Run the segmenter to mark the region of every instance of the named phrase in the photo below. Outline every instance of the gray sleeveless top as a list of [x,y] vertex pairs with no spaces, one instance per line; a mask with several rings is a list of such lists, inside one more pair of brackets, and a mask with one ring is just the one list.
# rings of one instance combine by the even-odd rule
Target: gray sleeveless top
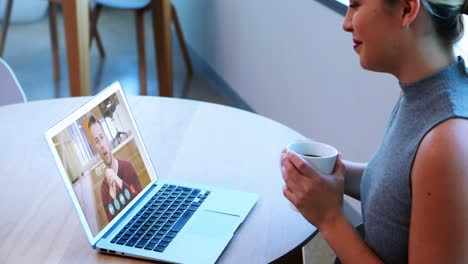
[[366,242],[385,263],[408,263],[409,229],[412,203],[411,184],[411,170],[417,149],[424,136],[433,128],[440,123],[450,118],[457,117],[468,118],[468,75],[463,59],[459,57],[458,62],[429,77],[410,85],[401,85],[403,93],[393,110],[386,132],[380,146],[369,163],[363,175],[361,187],[362,210]]

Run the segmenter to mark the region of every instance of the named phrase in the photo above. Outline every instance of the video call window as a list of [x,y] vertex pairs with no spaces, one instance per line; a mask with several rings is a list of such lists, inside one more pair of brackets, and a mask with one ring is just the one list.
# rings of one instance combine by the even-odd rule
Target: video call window
[[97,234],[143,190],[151,181],[138,148],[141,143],[137,142],[136,131],[132,124],[130,116],[125,106],[121,102],[120,94],[116,93],[106,99],[97,106],[74,122],[53,138],[56,149],[70,181],[93,235]]

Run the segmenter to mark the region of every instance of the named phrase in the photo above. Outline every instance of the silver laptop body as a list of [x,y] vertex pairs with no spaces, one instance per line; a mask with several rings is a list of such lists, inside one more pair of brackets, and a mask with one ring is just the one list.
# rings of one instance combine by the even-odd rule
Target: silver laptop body
[[[219,257],[239,226],[256,203],[258,196],[254,194],[199,185],[177,183],[158,179],[120,85],[116,82],[101,92],[71,114],[49,129],[45,134],[46,139],[90,244],[94,248],[106,253],[176,263],[214,263]],[[102,148],[107,137],[111,149]]]

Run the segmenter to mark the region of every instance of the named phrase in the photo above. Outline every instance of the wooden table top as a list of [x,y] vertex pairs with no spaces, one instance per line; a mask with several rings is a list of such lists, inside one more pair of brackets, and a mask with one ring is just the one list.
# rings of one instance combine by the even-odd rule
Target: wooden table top
[[[143,139],[156,171],[160,178],[171,179],[189,183],[196,183],[257,193],[260,197],[258,202],[239,229],[219,259],[218,263],[266,263],[277,259],[310,239],[315,232],[315,228],[289,207],[289,202],[282,196],[282,181],[279,164],[280,152],[288,143],[304,137],[287,127],[264,117],[244,111],[220,105],[180,99],[156,97],[129,97],[129,103]],[[120,263],[141,262],[145,261],[123,257],[101,254],[91,248],[70,200],[44,137],[45,131],[66,115],[87,101],[90,97],[77,97],[33,102],[0,107],[0,150],[0,180],[2,184],[0,190],[0,238],[0,255],[3,263],[102,263],[107,262]]]

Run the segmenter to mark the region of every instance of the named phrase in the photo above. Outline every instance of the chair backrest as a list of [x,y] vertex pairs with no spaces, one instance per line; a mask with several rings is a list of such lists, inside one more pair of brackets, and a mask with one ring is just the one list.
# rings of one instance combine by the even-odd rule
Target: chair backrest
[[95,3],[98,3],[104,6],[121,9],[138,9],[142,8],[146,6],[150,3],[151,0],[123,0],[125,1],[119,0],[94,0]]
[[18,103],[26,102],[26,98],[22,89],[16,78],[15,74],[9,66],[4,60],[0,58],[0,106],[2,105]]

